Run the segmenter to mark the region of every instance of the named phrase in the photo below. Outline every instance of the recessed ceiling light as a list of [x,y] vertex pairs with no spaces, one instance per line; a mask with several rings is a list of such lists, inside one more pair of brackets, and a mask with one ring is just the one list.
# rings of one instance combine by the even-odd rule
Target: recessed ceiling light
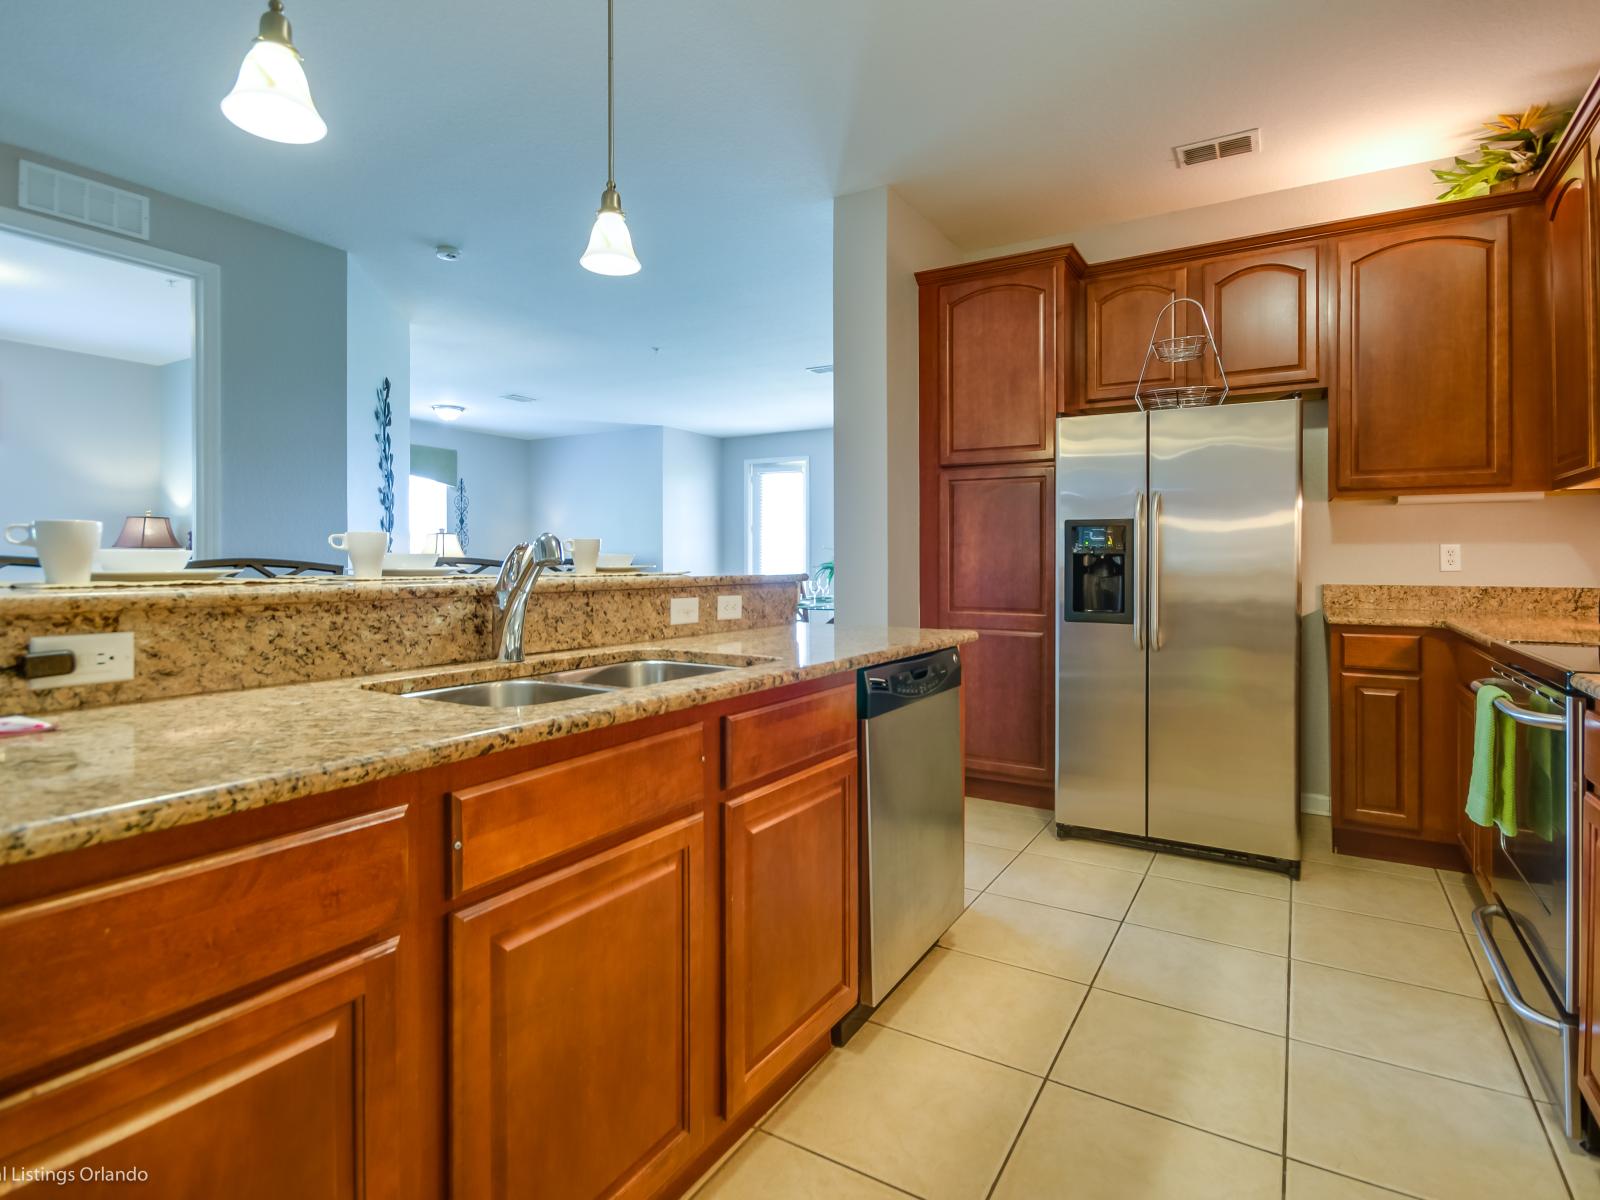
[[466,411],[463,406],[451,404],[435,404],[431,406],[432,411],[439,420],[446,422],[452,422],[460,418]]
[[517,403],[532,403],[537,401],[537,397],[531,395],[513,392],[502,394],[499,398]]
[[831,375],[834,371],[834,365],[830,363],[805,368],[809,372],[818,375]]
[[448,244],[439,244],[435,250],[435,255],[439,260],[447,262],[455,262],[460,260],[462,253],[458,247]]

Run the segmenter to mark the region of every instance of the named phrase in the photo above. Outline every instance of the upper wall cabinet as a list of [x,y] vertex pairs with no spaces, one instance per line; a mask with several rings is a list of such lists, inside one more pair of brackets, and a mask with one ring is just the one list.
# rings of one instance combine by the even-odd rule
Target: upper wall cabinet
[[[1164,305],[1186,292],[1187,270],[1182,266],[1098,276],[1087,281],[1084,291],[1086,379],[1081,401],[1071,405],[1071,411],[1084,412],[1131,407],[1155,323]],[[1152,357],[1145,378],[1148,386],[1170,386],[1185,383],[1185,364],[1164,364]],[[1187,333],[1183,311],[1174,310],[1174,325],[1162,330],[1162,337]]]
[[[1060,401],[1059,358],[1066,271],[1062,263],[1044,263],[939,286],[933,304],[936,391],[940,464],[950,466],[1050,459],[1054,453],[1054,422]],[[930,331],[924,329],[923,341],[928,345]]]
[[1581,485],[1600,478],[1600,390],[1597,386],[1596,219],[1600,209],[1594,200],[1594,157],[1595,142],[1579,153],[1548,199],[1550,296],[1551,303],[1553,428],[1552,463],[1556,487]]
[[1443,220],[1344,237],[1337,243],[1339,368],[1333,395],[1330,454],[1334,494],[1374,494],[1504,488],[1513,480],[1512,444],[1510,222],[1504,214]]
[[[1322,379],[1319,250],[1315,244],[1234,255],[1204,262],[1190,272],[1198,277],[1195,296],[1206,309],[1217,341],[1217,349],[1231,389],[1235,392],[1315,385]],[[1201,361],[1202,383],[1220,385],[1215,356],[1205,354]],[[1191,316],[1190,326],[1199,325],[1198,315]],[[1190,333],[1204,332],[1192,326]]]

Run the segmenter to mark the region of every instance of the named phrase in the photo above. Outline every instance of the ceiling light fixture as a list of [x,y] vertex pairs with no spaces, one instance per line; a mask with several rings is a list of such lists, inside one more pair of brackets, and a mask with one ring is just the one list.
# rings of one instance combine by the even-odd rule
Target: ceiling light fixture
[[227,120],[249,133],[268,140],[292,144],[305,144],[322,140],[328,129],[313,103],[299,52],[292,43],[290,23],[283,14],[283,0],[269,0],[267,12],[260,19],[258,36],[244,58],[235,85],[220,105]]
[[435,249],[435,257],[444,262],[455,262],[460,260],[462,253],[458,247],[448,244],[438,244]]
[[607,0],[607,56],[608,170],[607,181],[587,247],[579,262],[582,266],[593,273],[614,276],[630,275],[639,272],[641,265],[634,251],[615,181],[614,158],[614,35],[613,0]]
[[444,422],[453,422],[457,420],[467,411],[463,406],[451,404],[434,404],[430,408],[437,418]]

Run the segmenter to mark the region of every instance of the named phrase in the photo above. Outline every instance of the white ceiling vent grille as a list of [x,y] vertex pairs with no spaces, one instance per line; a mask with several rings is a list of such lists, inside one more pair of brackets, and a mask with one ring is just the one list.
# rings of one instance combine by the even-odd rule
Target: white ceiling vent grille
[[805,369],[809,372],[818,375],[831,375],[835,371],[832,363],[812,366]]
[[22,159],[19,177],[19,207],[145,240],[149,238],[149,201],[147,197]]
[[1195,166],[1200,164],[1257,152],[1260,148],[1260,129],[1251,129],[1172,148],[1178,168]]
[[503,394],[499,398],[509,401],[523,404],[537,402],[537,397],[528,394],[511,392]]

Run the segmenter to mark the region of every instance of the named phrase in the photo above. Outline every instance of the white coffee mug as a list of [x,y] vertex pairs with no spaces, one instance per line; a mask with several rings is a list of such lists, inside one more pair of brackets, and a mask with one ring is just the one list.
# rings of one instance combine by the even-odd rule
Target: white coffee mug
[[5,529],[5,540],[14,545],[36,547],[47,583],[77,585],[89,583],[95,555],[98,551],[103,529],[101,522],[92,520],[38,520],[33,522],[8,525]]
[[388,546],[388,535],[381,531],[348,531],[329,535],[328,542],[333,549],[347,552],[351,575],[360,578],[378,578],[382,576],[384,559]]
[[579,574],[595,574],[601,542],[599,538],[578,538],[572,540],[571,544],[574,569]]

